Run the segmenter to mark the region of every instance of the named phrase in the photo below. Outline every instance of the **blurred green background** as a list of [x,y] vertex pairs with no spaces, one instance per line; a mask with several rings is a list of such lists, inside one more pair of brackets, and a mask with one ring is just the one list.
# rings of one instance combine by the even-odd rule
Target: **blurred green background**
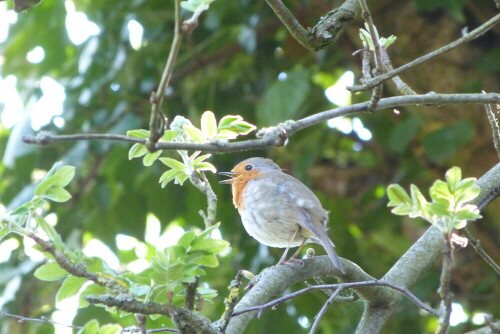
[[[0,201],[3,210],[15,207],[32,196],[33,183],[58,160],[77,167],[76,179],[67,189],[74,195],[70,202],[49,207],[57,229],[71,247],[97,251],[108,247],[122,264],[141,258],[137,249],[117,245],[117,234],[134,237],[125,241],[134,244],[167,231],[159,242],[174,242],[179,231],[204,228],[197,211],[206,207],[206,199],[192,184],[160,186],[157,180],[165,169],[160,162],[146,169],[139,160],[127,160],[128,144],[112,142],[70,142],[41,147],[22,144],[21,137],[41,130],[61,134],[89,132],[125,134],[127,130],[147,128],[150,110],[149,95],[159,82],[173,36],[173,1],[67,1],[45,0],[22,14],[13,14],[13,2],[0,1],[0,152],[3,158],[0,168]],[[353,261],[374,277],[381,277],[422,233],[428,224],[390,215],[385,194],[386,185],[397,182],[407,188],[411,182],[425,190],[451,166],[460,166],[465,177],[479,177],[498,162],[486,116],[481,105],[401,108],[322,123],[291,136],[287,146],[267,150],[214,155],[210,161],[221,171],[229,171],[235,163],[252,156],[267,156],[315,190],[330,215],[330,234],[341,256]],[[290,35],[264,1],[216,1],[202,17],[198,28],[184,39],[163,109],[169,119],[182,114],[198,126],[201,113],[211,109],[218,119],[228,114],[237,114],[261,128],[335,107],[324,93],[340,79],[360,76],[360,58],[351,54],[361,47],[357,31],[363,24],[359,16],[333,46],[315,53],[301,47]],[[463,28],[473,29],[496,13],[493,0],[430,1],[426,0],[400,1],[384,0],[367,2],[381,36],[397,35],[398,39],[388,50],[395,68],[460,37]],[[500,27],[496,27],[479,38],[404,74],[403,79],[418,93],[498,92],[500,87]],[[231,251],[221,258],[221,266],[202,279],[220,292],[214,303],[205,305],[202,313],[214,321],[222,314],[226,287],[242,267],[256,273],[278,260],[282,250],[263,247],[247,235],[232,204],[229,187],[218,184],[218,175],[207,175],[218,197],[222,237],[231,243]],[[15,236],[0,243],[0,306],[5,312],[37,318],[59,312],[54,295],[60,283],[40,282],[31,275],[37,263]],[[470,247],[456,251],[452,285],[457,310],[462,309],[461,322],[452,327],[449,333],[460,333],[476,327],[483,313],[499,314],[499,283],[496,275]],[[253,321],[245,333],[305,333],[326,297],[317,291],[287,303]],[[385,333],[432,333],[437,320],[421,313],[414,305],[406,301],[383,329]],[[332,305],[321,323],[320,333],[352,333],[362,313],[362,302]],[[498,201],[491,204],[471,229],[494,259],[500,259]],[[330,1],[288,1],[288,5],[304,26],[312,26],[333,7]],[[438,262],[411,290],[423,300],[437,307],[440,267]],[[0,317],[0,333],[54,333],[52,325],[29,322],[20,324],[11,318]],[[112,318],[99,308],[89,307],[78,311],[73,323],[80,326],[88,319],[134,325],[132,318]],[[334,98],[352,99],[353,103],[370,99],[368,92],[349,97],[334,89]],[[384,96],[400,95],[391,83],[384,86]],[[164,317],[148,324],[153,328],[171,324]]]

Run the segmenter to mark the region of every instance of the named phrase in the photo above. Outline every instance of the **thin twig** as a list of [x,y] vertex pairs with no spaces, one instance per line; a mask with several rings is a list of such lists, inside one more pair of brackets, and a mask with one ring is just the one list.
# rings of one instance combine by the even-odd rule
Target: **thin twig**
[[385,286],[391,288],[400,292],[407,296],[414,304],[438,318],[438,313],[433,309],[424,303],[422,301],[406,288],[389,282],[383,281],[375,280],[373,281],[367,281],[336,284],[330,284],[311,286],[292,293],[274,300],[265,304],[244,309],[233,313],[233,317],[252,311],[261,311],[265,309],[270,308],[313,290],[328,289],[336,289],[340,287],[344,289],[351,288],[355,288],[371,286]]
[[[392,97],[381,99],[376,108],[378,110],[406,105],[413,105],[417,104],[426,105],[473,104],[500,103],[500,94],[496,93],[489,93],[487,94],[433,94],[402,96]],[[238,142],[225,143],[215,142],[203,143],[173,142],[158,142],[155,146],[155,150],[190,150],[208,152],[231,152],[265,148],[267,147],[283,145],[283,138],[279,136],[282,133],[277,131],[276,134],[272,134],[258,139],[254,139]],[[277,125],[281,129],[285,129],[288,137],[299,131],[332,118],[360,113],[368,110],[369,102],[361,103],[340,107],[321,112],[315,114],[296,121],[290,121]],[[35,137],[31,136],[24,136],[22,141],[29,144],[46,145],[58,142],[85,140],[99,140],[120,141],[124,142],[146,144],[146,139],[130,137],[124,135],[96,134],[52,135],[47,132],[40,132]]]
[[329,306],[340,293],[343,289],[342,285],[341,287],[337,288],[334,292],[328,299],[322,307],[316,316],[310,331],[309,330],[309,334],[314,334],[318,326],[321,319],[325,313]]
[[135,314],[135,315],[137,322],[138,328],[137,328],[140,332],[142,334],[147,334],[146,326],[147,318],[145,315],[141,314]]
[[[407,84],[403,81],[399,75],[397,75],[392,78],[392,80],[396,86],[396,89],[401,93],[405,95],[416,95],[417,93]],[[393,71],[394,69],[386,48],[382,48],[381,50],[382,58],[383,63],[387,71]]]
[[467,227],[466,227],[462,230],[464,231],[466,235],[468,240],[479,256],[488,264],[492,267],[497,274],[498,275],[500,275],[500,267],[489,255],[481,246],[480,244],[480,240],[473,235],[471,233]]
[[353,93],[371,89],[383,82],[388,80],[397,75],[405,71],[423,63],[433,58],[450,51],[464,43],[465,43],[477,37],[487,31],[500,22],[500,14],[498,14],[469,33],[458,39],[436,50],[414,60],[400,67],[372,79],[362,85],[358,85],[347,87],[347,89]]
[[150,128],[150,135],[148,140],[146,146],[150,152],[154,152],[156,149],[156,144],[163,135],[165,126],[165,121],[161,112],[161,108],[164,98],[166,89],[171,78],[175,62],[181,45],[183,33],[182,34],[181,15],[180,0],[175,0],[175,23],[174,36],[167,61],[164,70],[157,90],[151,94],[150,101],[152,105],[149,128]]
[[31,322],[36,322],[47,323],[53,325],[65,326],[66,327],[76,329],[80,329],[84,327],[72,325],[60,323],[49,319],[45,317],[37,318],[30,318],[18,315],[12,314],[5,312],[1,312],[0,315],[3,316],[18,319],[18,323]]

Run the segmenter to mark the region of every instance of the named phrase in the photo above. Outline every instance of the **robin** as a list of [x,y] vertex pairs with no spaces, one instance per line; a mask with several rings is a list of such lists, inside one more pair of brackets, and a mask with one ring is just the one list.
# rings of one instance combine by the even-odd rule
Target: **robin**
[[340,272],[345,273],[344,268],[334,249],[334,245],[326,233],[326,225],[328,218],[328,211],[324,210],[319,200],[310,189],[297,179],[283,172],[281,168],[270,159],[255,157],[240,162],[231,171],[218,173],[232,178],[219,182],[232,185],[233,203],[238,210],[245,228],[248,233],[259,242],[270,247],[286,248],[283,255],[278,263],[283,265],[290,247],[300,247],[289,260],[295,260],[297,255],[304,244],[313,242],[322,245],[326,251],[333,264]]

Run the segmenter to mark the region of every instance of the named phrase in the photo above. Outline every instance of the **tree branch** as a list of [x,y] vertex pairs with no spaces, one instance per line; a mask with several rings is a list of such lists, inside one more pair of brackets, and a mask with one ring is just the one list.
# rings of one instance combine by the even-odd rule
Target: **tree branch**
[[405,71],[423,63],[433,58],[450,51],[464,43],[465,43],[479,36],[500,22],[500,14],[498,14],[485,23],[459,39],[423,56],[416,59],[400,67],[367,81],[362,85],[358,85],[347,87],[347,89],[354,93],[366,90],[371,89],[383,82],[388,80],[397,75]]
[[[369,101],[348,106],[340,107],[317,113],[296,121],[291,120],[280,124],[273,128],[268,128],[260,132],[260,138],[237,142],[226,143],[216,142],[203,143],[173,142],[158,142],[155,146],[155,150],[194,150],[208,152],[232,152],[265,148],[273,146],[283,146],[283,129],[288,137],[301,130],[335,117],[351,115],[367,111],[371,105]],[[397,107],[405,105],[428,105],[465,104],[500,104],[500,94],[496,93],[487,94],[428,94],[422,95],[400,96],[381,99],[378,104],[376,110]],[[98,134],[54,135],[41,131],[35,137],[29,136],[23,137],[23,142],[30,144],[45,145],[60,142],[82,140],[99,140],[120,141],[132,143],[138,143],[146,145],[147,140],[140,138],[129,137],[124,135]],[[278,131],[271,131],[273,129]]]
[[304,28],[298,21],[290,10],[285,6],[281,0],[266,0],[266,2],[272,9],[294,38],[304,47],[311,50],[321,50],[334,42],[342,31],[346,24],[352,21],[359,10],[359,4],[358,0],[347,0],[339,7],[329,12],[321,18],[314,28],[310,29]]

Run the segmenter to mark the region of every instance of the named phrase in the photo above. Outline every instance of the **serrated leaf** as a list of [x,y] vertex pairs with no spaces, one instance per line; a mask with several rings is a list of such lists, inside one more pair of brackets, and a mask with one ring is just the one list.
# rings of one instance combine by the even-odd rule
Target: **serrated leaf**
[[186,251],[189,247],[190,247],[191,243],[196,237],[195,233],[191,231],[188,231],[182,235],[178,242],[178,244],[183,246]]
[[191,124],[187,124],[183,126],[183,127],[191,142],[202,143],[206,142],[206,138],[202,131]]
[[474,199],[479,195],[480,191],[480,187],[473,183],[471,184],[473,185],[467,188],[465,187],[457,188],[456,195],[456,202],[460,204],[469,202]]
[[45,281],[54,281],[64,277],[68,276],[69,274],[66,270],[62,269],[57,263],[52,261],[53,262],[48,262],[37,268],[34,273],[34,276],[40,280]]
[[143,161],[143,165],[146,166],[151,166],[158,158],[162,153],[162,151],[158,151],[153,153],[148,153],[144,156]]
[[448,184],[449,189],[451,193],[454,193],[457,185],[462,178],[461,168],[457,167],[453,167],[447,171],[445,175],[446,180]]
[[412,184],[411,187],[411,197],[414,204],[422,214],[422,216],[427,216],[428,209],[427,206],[427,201],[421,192],[416,185]]
[[130,160],[134,158],[140,157],[148,153],[148,151],[145,145],[137,143],[133,145],[129,151],[128,155],[128,159]]
[[206,251],[213,254],[217,254],[225,249],[229,246],[229,242],[222,240],[206,238],[200,239],[198,238],[192,243],[190,251]]
[[62,188],[51,188],[46,190],[44,195],[42,196],[47,199],[55,202],[62,203],[67,201],[72,197],[70,193],[66,190]]
[[83,286],[83,284],[87,282],[87,279],[80,277],[72,276],[68,276],[63,282],[57,293],[56,297],[56,301],[58,302],[73,296],[77,294],[82,286]]
[[393,185],[389,185],[387,189],[387,193],[389,200],[388,206],[394,206],[403,204],[407,204],[411,205],[412,201],[407,192],[400,185],[396,184],[391,184]]
[[453,198],[453,195],[451,194],[447,183],[441,180],[436,180],[431,187],[429,191],[431,198],[435,201],[441,198],[444,198],[450,200]]
[[150,135],[150,131],[149,130],[141,129],[135,129],[137,130],[133,130],[127,131],[127,136],[137,138],[147,139]]
[[215,115],[210,111],[206,111],[202,114],[201,121],[201,130],[205,136],[206,137],[210,139],[215,137],[217,133],[217,125]]
[[186,170],[186,166],[183,163],[171,158],[165,157],[161,158],[160,157],[160,161],[172,169],[185,172],[184,171]]
[[73,178],[75,174],[75,167],[71,166],[63,166],[54,175],[57,179],[56,183],[53,185],[56,187],[61,187],[61,188],[66,186],[70,183]]

